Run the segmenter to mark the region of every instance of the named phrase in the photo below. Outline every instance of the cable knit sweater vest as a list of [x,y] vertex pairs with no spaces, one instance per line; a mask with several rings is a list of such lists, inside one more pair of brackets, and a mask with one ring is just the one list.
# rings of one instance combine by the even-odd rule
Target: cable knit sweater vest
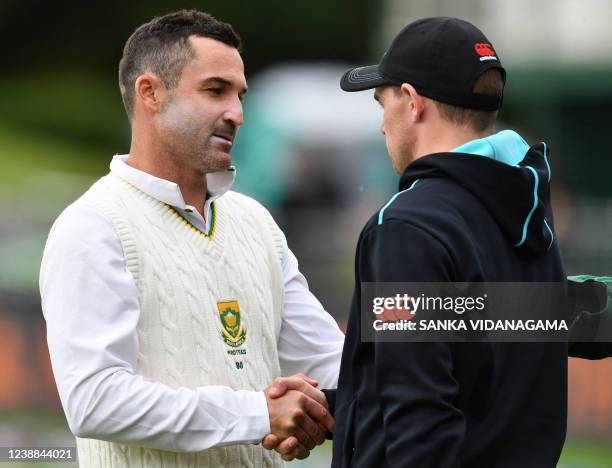
[[[148,380],[161,382],[173,388],[184,387],[192,388],[209,385],[226,385],[234,389],[263,390],[281,373],[276,343],[280,332],[283,289],[281,265],[282,234],[267,211],[254,200],[234,192],[228,192],[213,203],[215,220],[209,237],[193,227],[169,206],[149,196],[115,174],[111,173],[97,181],[78,201],[96,210],[112,222],[121,242],[127,265],[137,285],[141,310],[138,328],[139,354],[136,372]],[[284,466],[276,452],[268,452],[259,445],[235,445],[210,449],[196,453],[180,453],[90,439],[76,438],[81,467],[195,467]]]

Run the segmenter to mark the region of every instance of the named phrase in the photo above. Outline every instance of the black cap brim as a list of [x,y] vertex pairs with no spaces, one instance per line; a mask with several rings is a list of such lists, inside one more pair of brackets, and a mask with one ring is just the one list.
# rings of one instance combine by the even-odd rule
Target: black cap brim
[[341,78],[340,85],[341,89],[348,92],[361,91],[371,89],[380,86],[391,84],[391,81],[383,76],[379,71],[379,64],[374,65],[354,68],[346,72]]

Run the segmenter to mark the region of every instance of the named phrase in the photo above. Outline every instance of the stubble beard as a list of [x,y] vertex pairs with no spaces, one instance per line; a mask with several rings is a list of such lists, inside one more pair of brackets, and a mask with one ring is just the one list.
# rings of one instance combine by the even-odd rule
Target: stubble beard
[[191,159],[195,167],[203,173],[216,172],[228,169],[231,165],[231,156],[227,153],[215,148],[212,143],[209,135],[204,144],[193,150]]
[[405,135],[405,140],[401,143],[396,150],[396,154],[394,154],[392,158],[394,170],[400,175],[402,175],[406,168],[415,158],[416,140],[416,136],[410,133]]
[[213,129],[203,129],[199,123],[181,108],[180,104],[172,98],[167,104],[164,114],[163,128],[165,144],[168,152],[184,163],[203,174],[225,170],[231,165],[231,156],[215,147],[212,141]]

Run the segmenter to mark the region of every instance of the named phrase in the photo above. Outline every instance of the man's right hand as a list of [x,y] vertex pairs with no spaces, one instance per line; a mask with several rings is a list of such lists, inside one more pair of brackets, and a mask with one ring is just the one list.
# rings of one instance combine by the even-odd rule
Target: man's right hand
[[264,439],[264,447],[270,449],[276,448],[285,460],[289,461],[294,458],[306,458],[314,447],[324,442],[325,438],[325,431],[333,431],[334,421],[328,410],[327,402],[324,393],[315,388],[318,383],[301,374],[297,374],[291,377],[279,378],[264,392],[268,403],[271,427],[271,433]]
[[[279,380],[264,391],[268,405],[270,419],[271,433],[280,441],[295,437],[299,443],[296,451],[301,452],[303,458],[308,455],[308,451],[323,443],[325,439],[325,430],[333,430],[334,422],[328,410],[324,394],[317,389],[302,377],[294,376]],[[278,383],[286,379],[291,379],[289,384],[279,392]],[[287,391],[287,387],[294,388]]]

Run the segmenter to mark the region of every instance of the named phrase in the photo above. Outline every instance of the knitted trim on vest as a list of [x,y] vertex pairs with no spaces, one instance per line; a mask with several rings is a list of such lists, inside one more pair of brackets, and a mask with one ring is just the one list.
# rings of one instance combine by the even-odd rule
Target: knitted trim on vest
[[[128,271],[129,270],[137,284],[139,280],[139,262],[137,246],[135,241],[132,236],[129,224],[119,214],[119,210],[113,209],[112,204],[96,202],[87,196],[89,192],[95,190],[96,186],[101,185],[109,184],[109,175],[100,179],[77,201],[96,210],[111,222],[121,243]],[[118,180],[122,181],[124,180],[117,177]],[[121,200],[120,203],[124,204]]]
[[166,204],[165,206],[173,212],[177,216],[189,227],[206,238],[210,239],[214,236],[216,225],[216,221],[215,206],[214,201],[211,205],[211,222],[209,231],[207,234],[192,224],[178,212],[175,208],[170,205]]

